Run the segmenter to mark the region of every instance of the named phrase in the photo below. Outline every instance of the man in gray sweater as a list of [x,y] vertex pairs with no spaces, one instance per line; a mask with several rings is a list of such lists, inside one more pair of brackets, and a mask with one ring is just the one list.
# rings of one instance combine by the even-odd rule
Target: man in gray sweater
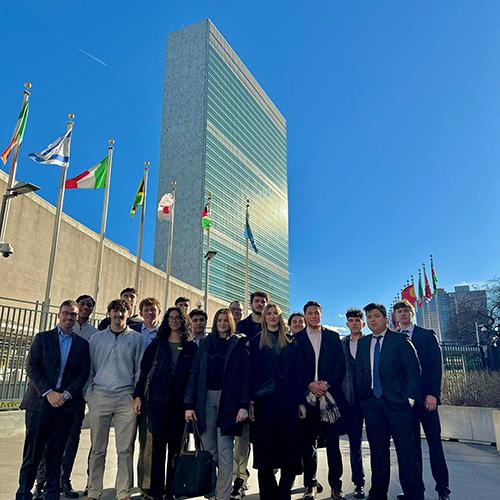
[[100,498],[103,488],[103,480],[105,461],[111,423],[113,421],[115,429],[115,439],[118,463],[115,487],[117,500],[130,500],[133,477],[133,446],[136,430],[136,416],[134,412],[132,394],[138,377],[143,347],[142,335],[126,327],[129,314],[128,304],[122,300],[113,300],[107,308],[111,323],[106,329],[90,338],[91,370],[86,398],[89,409],[89,418],[92,448],[89,460],[88,500],[94,500]]

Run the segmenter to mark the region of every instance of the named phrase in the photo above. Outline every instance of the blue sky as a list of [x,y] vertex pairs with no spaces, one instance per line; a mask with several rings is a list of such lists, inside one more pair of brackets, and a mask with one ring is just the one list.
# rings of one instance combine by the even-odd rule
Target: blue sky
[[[291,306],[295,310],[312,297],[323,303],[326,323],[341,324],[344,309],[374,301],[390,303],[408,277],[433,253],[441,286],[449,289],[461,282],[480,282],[499,274],[500,88],[500,3],[492,1],[399,2],[279,1],[172,1],[138,2],[54,1],[48,2],[1,0],[0,50],[3,72],[0,81],[0,149],[7,145],[18,113],[23,82],[32,81],[31,111],[17,177],[41,185],[40,195],[54,204],[59,169],[37,165],[27,159],[28,152],[39,151],[64,131],[68,112],[76,114],[70,175],[75,175],[104,157],[109,136],[116,140],[107,237],[135,253],[137,242],[137,223],[127,215],[146,159],[151,161],[150,199],[145,230],[144,258],[152,262],[165,44],[167,33],[209,16],[287,119],[288,145]],[[99,229],[102,200],[101,192],[67,192],[64,212],[95,230]]]

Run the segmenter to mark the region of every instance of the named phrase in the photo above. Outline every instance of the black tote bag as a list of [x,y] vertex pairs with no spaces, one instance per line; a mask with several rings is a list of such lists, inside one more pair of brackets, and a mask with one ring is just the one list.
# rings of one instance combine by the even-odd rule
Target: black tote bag
[[189,451],[189,424],[185,425],[180,454],[175,457],[174,462],[174,475],[172,488],[175,497],[185,497],[189,498],[208,495],[214,492],[216,480],[216,466],[212,454],[204,449],[196,422],[192,422],[195,441],[195,451]]

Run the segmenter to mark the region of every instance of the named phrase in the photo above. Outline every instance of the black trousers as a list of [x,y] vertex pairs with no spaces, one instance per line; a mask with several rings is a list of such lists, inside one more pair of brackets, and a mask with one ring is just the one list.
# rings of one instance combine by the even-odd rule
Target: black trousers
[[432,474],[436,484],[435,490],[440,493],[450,493],[449,484],[449,475],[441,439],[441,428],[438,410],[430,412],[423,407],[415,405],[413,409],[414,423],[414,434],[417,445],[418,460],[422,468],[422,453],[420,427],[421,423],[425,434],[429,450],[430,463]]
[[[151,471],[150,494],[155,498],[162,498],[163,494],[172,495],[173,467],[173,458],[180,450],[184,425],[182,408],[165,402],[149,401],[149,416],[151,425],[152,441],[152,456]],[[166,461],[168,448],[168,458]]]
[[357,486],[365,486],[365,476],[362,459],[362,443],[363,417],[361,408],[358,403],[354,403],[350,407],[345,419],[347,427],[347,431],[349,442],[351,473],[351,481]]
[[[61,470],[61,481],[69,481],[70,479],[78,449],[80,440],[81,429],[85,413],[85,403],[83,400],[75,406],[75,410],[63,454]],[[44,453],[40,462],[37,473],[36,482],[43,485],[46,481],[46,458]]]
[[367,435],[370,447],[370,455],[372,475],[370,494],[376,500],[386,500],[390,481],[390,439],[393,438],[397,455],[400,481],[406,500],[423,500],[425,490],[422,478],[422,470],[418,460],[417,447],[414,437],[414,423],[412,411],[410,406],[400,411],[395,411],[383,397],[379,399],[372,397],[362,402],[362,406],[366,424]]
[[258,469],[259,497],[262,500],[291,500],[291,490],[295,477],[295,471],[288,468],[281,468],[280,480],[278,485],[273,469]]
[[307,406],[306,411],[306,418],[302,421],[303,435],[303,449],[304,487],[311,487],[317,484],[316,474],[317,472],[317,453],[316,444],[320,431],[322,432],[326,442],[328,469],[328,479],[330,487],[334,491],[341,491],[342,487],[342,483],[341,479],[343,472],[342,458],[339,445],[339,435],[337,425],[321,422],[319,409],[317,407]]
[[42,456],[45,452],[46,457],[45,488],[45,500],[60,500],[60,476],[62,457],[69,430],[74,417],[74,411],[70,408],[63,406],[59,408],[52,408],[48,407],[42,411],[26,411],[25,420],[26,432],[23,453],[23,459],[19,476],[19,487],[16,493],[16,500],[32,500],[31,492]]

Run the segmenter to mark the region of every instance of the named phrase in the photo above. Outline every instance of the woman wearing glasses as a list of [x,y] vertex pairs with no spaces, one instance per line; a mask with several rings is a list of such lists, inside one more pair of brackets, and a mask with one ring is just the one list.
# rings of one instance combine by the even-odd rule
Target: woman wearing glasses
[[234,318],[229,309],[219,309],[215,315],[211,333],[201,341],[193,364],[185,398],[185,417],[188,422],[196,419],[204,448],[212,453],[218,468],[216,494],[217,500],[229,500],[232,487],[233,459],[233,438],[241,434],[243,422],[247,419],[250,397],[250,375],[249,356],[246,344],[246,337],[237,335]]
[[[250,341],[250,347],[252,378],[252,401],[250,416],[253,421],[251,436],[254,447],[253,466],[258,470],[259,492],[261,500],[290,500],[293,482],[297,473],[301,473],[300,440],[296,439],[299,435],[299,408],[301,397],[298,387],[295,353],[296,347],[293,337],[287,335],[286,327],[279,306],[275,304],[267,304],[263,311],[262,331]],[[280,479],[278,484],[274,473],[275,469],[280,469]]]
[[[191,339],[187,317],[179,307],[171,307],[167,311],[159,328],[157,336],[146,349],[142,358],[140,375],[134,391],[134,404],[136,413],[145,412],[148,418],[148,426],[152,434],[152,457],[150,495],[156,500],[161,500],[164,494],[169,498],[173,498],[171,490],[172,478],[172,461],[175,454],[179,452],[184,428],[184,395],[192,364],[198,347]],[[165,481],[165,464],[167,445],[168,447],[168,459]]]

